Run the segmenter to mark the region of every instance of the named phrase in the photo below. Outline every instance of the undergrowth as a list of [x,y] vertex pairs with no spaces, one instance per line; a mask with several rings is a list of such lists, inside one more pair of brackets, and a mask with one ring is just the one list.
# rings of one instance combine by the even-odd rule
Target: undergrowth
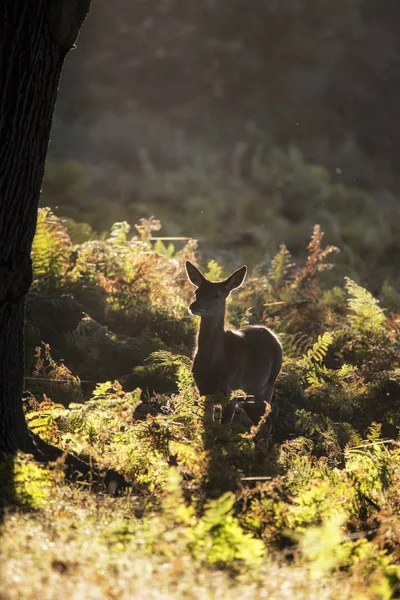
[[[242,288],[228,302],[228,321],[233,328],[258,322],[271,327],[281,337],[285,358],[269,413],[259,427],[254,427],[239,406],[231,428],[220,424],[222,398],[200,397],[191,376],[190,359],[196,322],[186,314],[191,290],[184,277],[184,260],[200,258],[193,240],[179,250],[151,238],[161,225],[154,219],[140,221],[133,235],[125,222],[114,225],[108,238],[72,245],[63,223],[47,209],[41,210],[33,254],[35,278],[27,309],[26,418],[32,430],[48,442],[122,473],[132,487],[119,498],[108,498],[96,489],[77,488],[63,479],[62,461],[45,469],[21,457],[0,466],[4,517],[0,561],[4,571],[0,597],[35,598],[40,575],[27,587],[20,573],[25,560],[35,572],[47,571],[48,583],[62,576],[71,594],[87,570],[100,598],[144,597],[123,574],[131,568],[136,582],[141,576],[133,564],[142,564],[144,587],[161,590],[166,581],[169,597],[231,597],[233,588],[240,597],[303,598],[394,598],[400,596],[400,450],[398,430],[400,419],[400,318],[393,293],[387,306],[349,277],[333,290],[323,285],[323,277],[337,248],[323,246],[323,232],[315,225],[305,263],[296,266],[284,244],[268,268],[256,267]],[[211,278],[225,277],[223,267],[213,260],[205,268]],[[78,597],[90,597],[87,586]],[[39,559],[41,543],[47,550]]]

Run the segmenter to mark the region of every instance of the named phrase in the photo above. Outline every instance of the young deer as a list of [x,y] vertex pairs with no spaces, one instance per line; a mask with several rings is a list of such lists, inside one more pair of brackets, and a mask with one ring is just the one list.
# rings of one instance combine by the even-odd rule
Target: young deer
[[[187,261],[186,268],[188,279],[196,288],[196,299],[189,307],[190,313],[201,317],[192,369],[195,381],[201,395],[223,394],[229,396],[232,390],[243,389],[247,394],[254,395],[255,404],[246,406],[246,412],[256,425],[265,412],[265,403],[271,400],[274,383],[280,371],[282,363],[282,348],[276,336],[264,326],[248,326],[239,331],[228,330],[224,328],[226,300],[232,290],[241,286],[248,270],[244,265],[222,282],[210,282],[194,265]],[[225,410],[222,419],[223,423],[230,423],[235,411],[237,400],[232,400]]]

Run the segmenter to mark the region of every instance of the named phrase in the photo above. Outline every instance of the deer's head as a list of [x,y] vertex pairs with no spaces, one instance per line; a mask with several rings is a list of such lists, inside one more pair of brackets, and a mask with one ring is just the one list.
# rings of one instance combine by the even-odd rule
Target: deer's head
[[186,268],[188,279],[197,288],[195,292],[196,300],[188,307],[191,314],[203,317],[223,317],[225,310],[225,306],[226,300],[232,290],[241,286],[246,276],[247,271],[247,267],[243,266],[231,274],[228,278],[221,282],[211,282],[204,276],[198,268],[188,261],[186,261]]

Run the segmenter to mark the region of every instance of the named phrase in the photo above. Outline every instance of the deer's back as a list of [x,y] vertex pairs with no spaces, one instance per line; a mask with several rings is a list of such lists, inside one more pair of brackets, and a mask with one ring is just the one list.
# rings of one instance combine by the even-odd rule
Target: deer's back
[[211,348],[197,348],[194,356],[193,371],[196,382],[201,394],[210,394],[223,393],[228,389],[243,389],[250,394],[256,394],[269,383],[273,384],[280,371],[282,360],[282,349],[280,343],[275,335],[264,326],[249,326],[239,331],[228,330],[224,331],[224,351],[219,355],[214,357]]
[[231,377],[234,376],[239,387],[243,386],[248,392],[254,392],[254,389],[271,381],[274,382],[279,373],[282,363],[282,348],[280,343],[276,336],[267,328],[263,326],[249,326],[239,331],[226,330],[225,335],[225,346],[227,355],[227,359],[230,367]]
[[266,327],[262,326],[248,326],[240,330],[225,330],[225,348],[233,352],[244,352],[248,354],[269,354],[267,355],[278,353],[277,354],[281,355],[282,351],[281,345],[276,335]]

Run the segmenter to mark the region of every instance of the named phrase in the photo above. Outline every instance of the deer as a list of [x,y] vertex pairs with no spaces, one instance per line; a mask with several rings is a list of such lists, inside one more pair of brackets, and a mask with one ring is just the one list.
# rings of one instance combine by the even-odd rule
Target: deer
[[[217,282],[209,281],[201,271],[190,262],[186,261],[186,271],[188,279],[195,287],[195,301],[190,304],[188,313],[200,317],[200,325],[197,333],[192,365],[192,372],[196,386],[201,396],[221,394],[229,398],[234,390],[242,390],[248,395],[254,396],[254,403],[246,405],[245,411],[256,426],[265,413],[266,404],[271,402],[274,384],[282,367],[282,347],[276,335],[267,327],[259,325],[247,326],[239,330],[225,329],[226,300],[233,290],[242,286],[248,270],[245,265],[235,271],[224,280]],[[231,424],[237,405],[237,398],[233,398],[224,409],[221,422],[225,424]]]

